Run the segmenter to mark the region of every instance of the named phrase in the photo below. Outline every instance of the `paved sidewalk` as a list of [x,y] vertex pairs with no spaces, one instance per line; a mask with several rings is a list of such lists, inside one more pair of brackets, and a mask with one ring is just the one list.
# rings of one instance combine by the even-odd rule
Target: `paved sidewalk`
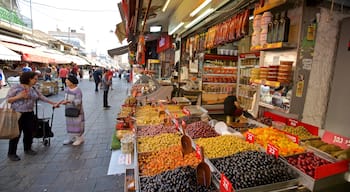
[[[86,192],[119,191],[123,191],[124,183],[124,175],[115,175],[107,176],[107,172],[110,160],[111,153],[110,149],[111,137],[114,132],[116,117],[131,85],[125,82],[127,80],[114,78],[113,81],[113,89],[109,94],[109,103],[112,107],[108,110],[104,110],[102,106],[103,91],[94,92],[94,82],[84,78],[78,86],[83,90],[83,102],[86,120],[85,143],[80,146],[63,146],[62,143],[66,135],[65,127],[64,106],[54,111],[53,125],[52,129],[55,135],[51,140],[51,146],[46,147],[41,143],[42,139],[34,139],[33,149],[38,151],[38,155],[34,156],[24,155],[22,138],[19,143],[17,153],[21,159],[19,162],[12,162],[7,159],[8,140],[0,140],[0,192],[39,192],[43,191],[54,192],[71,192],[82,191]],[[45,103],[39,103],[39,116],[50,117],[52,110],[51,106]],[[50,99],[58,101],[62,99],[64,95],[63,90],[57,95],[49,96]]]

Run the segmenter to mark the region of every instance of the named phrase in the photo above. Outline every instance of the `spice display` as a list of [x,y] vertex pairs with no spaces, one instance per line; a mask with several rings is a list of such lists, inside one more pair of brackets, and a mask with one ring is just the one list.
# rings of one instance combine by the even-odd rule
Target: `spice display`
[[213,164],[219,171],[224,173],[226,177],[230,180],[235,190],[270,184],[290,180],[295,178],[295,173],[282,161],[274,157],[263,152],[251,151],[244,151],[231,156],[223,158],[210,160]]
[[142,153],[143,152],[149,152],[161,150],[171,146],[178,145],[180,145],[180,141],[181,137],[180,134],[168,133],[164,134],[163,134],[155,136],[150,136],[142,137],[138,138],[138,152]]
[[195,151],[192,152],[183,156],[180,145],[176,146],[173,146],[159,151],[153,152],[149,154],[148,153],[144,154],[139,154],[138,158],[140,175],[143,176],[152,176],[160,173],[165,171],[174,169],[178,167],[185,166],[190,166],[194,167],[198,165],[200,161],[196,156],[196,155]]
[[203,147],[205,157],[210,158],[216,158],[225,157],[239,152],[251,150],[259,150],[258,146],[246,142],[239,137],[230,135],[225,135],[216,137],[208,138],[201,138],[195,141],[198,145]]

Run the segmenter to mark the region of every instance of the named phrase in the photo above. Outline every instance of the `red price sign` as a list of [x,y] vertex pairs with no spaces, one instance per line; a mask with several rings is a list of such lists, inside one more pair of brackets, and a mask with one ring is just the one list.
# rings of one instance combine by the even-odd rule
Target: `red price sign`
[[201,159],[201,150],[199,145],[197,143],[196,146],[196,157],[199,159]]
[[267,147],[267,154],[269,154],[274,155],[277,159],[279,154],[278,152],[278,148],[271,144],[268,144]]
[[177,119],[174,119],[173,121],[175,126],[178,131],[179,129],[179,123]]
[[292,119],[288,119],[287,125],[289,125],[295,127],[299,125],[299,121]]
[[289,138],[295,143],[299,144],[299,140],[298,136],[293,135],[286,132],[286,136]]
[[254,143],[254,138],[255,138],[254,134],[250,133],[252,132],[247,132],[246,138],[246,142],[247,141],[250,143]]
[[350,147],[350,138],[344,137],[344,136],[332,133],[333,132],[326,131],[323,136],[322,140],[328,143],[330,143],[338,146],[342,148],[342,149],[346,149]]
[[183,129],[187,128],[186,127],[186,123],[183,119],[181,123]]
[[231,183],[226,176],[222,173],[221,175],[220,184],[220,192],[234,192],[234,190]]
[[183,112],[186,116],[190,116],[191,115],[189,110],[185,108],[183,108],[182,112],[183,110]]

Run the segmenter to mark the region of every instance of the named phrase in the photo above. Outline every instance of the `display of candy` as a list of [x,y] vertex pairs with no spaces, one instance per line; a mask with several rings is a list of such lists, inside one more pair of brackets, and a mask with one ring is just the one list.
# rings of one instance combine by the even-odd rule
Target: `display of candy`
[[194,167],[198,165],[200,161],[196,156],[196,152],[194,151],[191,153],[184,155],[183,155],[181,146],[180,145],[178,146],[174,146],[158,151],[147,154],[139,154],[138,158],[139,166],[139,170],[140,176],[152,176],[160,173],[165,171],[174,169],[178,167],[186,166],[190,166]]
[[298,136],[299,138],[300,139],[302,140],[315,139],[320,137],[311,134],[307,129],[302,126],[293,127],[291,126],[286,126],[282,129],[285,131],[294,135]]
[[205,157],[210,158],[217,158],[229,156],[236,153],[244,151],[259,150],[258,146],[254,144],[251,144],[241,139],[240,137],[231,135],[222,135],[222,136],[207,138],[200,138],[194,142],[203,148]]
[[220,135],[207,123],[202,121],[198,121],[190,124],[186,126],[186,131],[191,138],[194,139],[202,138],[215,137]]
[[271,144],[278,148],[278,151],[279,155],[284,156],[289,156],[297,154],[304,153],[305,149],[292,141],[289,137],[285,135],[286,134],[277,129],[269,127],[270,128],[259,128],[249,129],[249,132],[253,134],[255,142],[260,145],[265,149],[266,149],[268,144]]
[[175,126],[174,125],[170,126],[166,126],[166,125],[161,124],[159,125],[152,125],[140,127],[137,128],[137,135],[138,137],[143,136],[153,136],[158,135],[164,133],[174,133],[178,132]]
[[212,159],[211,161],[218,171],[223,173],[231,182],[235,190],[270,184],[280,182],[287,181],[296,178],[296,173],[284,163],[280,159],[276,159],[274,156],[266,154],[265,152],[251,151],[244,151],[246,152],[241,152],[234,155],[223,158],[217,159]]
[[315,171],[316,168],[323,165],[332,163],[315,155],[311,152],[308,152],[304,154],[301,154],[290,157],[287,158],[288,163],[296,167],[303,172],[312,177],[314,177]]
[[176,169],[164,172],[158,175],[150,177],[140,177],[140,191],[145,192],[202,192],[213,192],[217,190],[213,184],[208,188],[198,185],[196,179],[196,169],[187,166],[185,167],[180,167]]
[[145,152],[149,152],[161,150],[175,145],[179,145],[181,144],[180,140],[181,138],[180,134],[169,133],[165,133],[160,135],[152,136],[139,137],[137,141],[138,143],[138,149],[137,149],[139,153]]

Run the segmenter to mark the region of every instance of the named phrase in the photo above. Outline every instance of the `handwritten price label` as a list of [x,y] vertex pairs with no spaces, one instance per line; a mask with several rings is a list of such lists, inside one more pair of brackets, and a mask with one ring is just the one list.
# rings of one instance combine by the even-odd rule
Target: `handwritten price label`
[[246,142],[247,141],[250,143],[254,143],[255,140],[253,139],[255,138],[254,134],[250,133],[252,132],[247,132],[246,138]]
[[199,145],[197,143],[196,146],[196,157],[199,159],[203,158],[201,156],[201,150]]
[[232,185],[232,184],[224,174],[222,172],[220,182],[220,192],[234,192]]
[[186,127],[186,123],[183,119],[181,122],[181,124],[183,129],[187,128]]
[[269,154],[274,155],[277,159],[279,155],[278,151],[278,148],[271,144],[268,144],[267,147],[267,154]]

